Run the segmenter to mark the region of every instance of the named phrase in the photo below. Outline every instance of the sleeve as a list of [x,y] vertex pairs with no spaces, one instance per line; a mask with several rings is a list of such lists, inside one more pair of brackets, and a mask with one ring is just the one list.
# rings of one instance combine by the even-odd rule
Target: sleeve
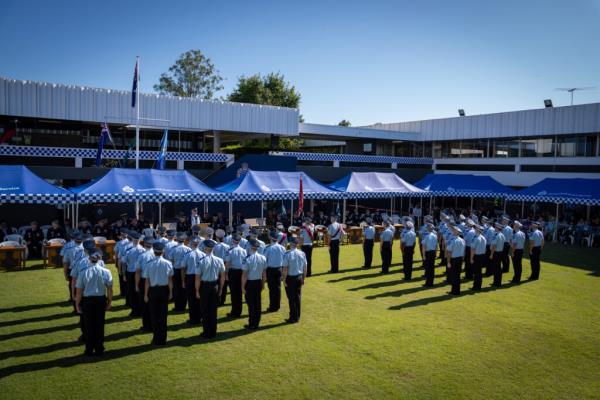
[[79,289],[83,289],[84,287],[84,279],[83,281],[84,274],[80,274],[77,278],[76,283],[76,288]]
[[289,266],[289,262],[287,254],[284,254],[283,257],[282,261],[282,265],[283,267],[287,267]]
[[172,265],[170,265],[168,272],[168,276],[172,276],[174,275],[174,271]]
[[308,267],[307,266],[307,261],[306,256],[303,252],[302,254],[302,257],[304,268]]
[[112,287],[113,285],[113,280],[111,272],[107,269],[105,273],[105,285],[108,287]]

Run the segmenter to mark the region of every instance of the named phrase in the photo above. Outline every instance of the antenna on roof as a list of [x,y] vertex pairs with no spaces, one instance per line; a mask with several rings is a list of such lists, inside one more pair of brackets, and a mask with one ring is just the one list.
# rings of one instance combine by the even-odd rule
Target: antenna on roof
[[570,92],[571,96],[571,107],[573,104],[574,91],[589,90],[593,90],[597,88],[595,87],[573,87],[571,88],[556,88],[555,90],[561,91]]

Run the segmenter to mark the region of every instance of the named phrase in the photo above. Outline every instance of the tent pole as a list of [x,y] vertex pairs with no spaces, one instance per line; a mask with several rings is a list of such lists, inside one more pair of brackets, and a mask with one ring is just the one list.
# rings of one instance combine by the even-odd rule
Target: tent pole
[[473,207],[474,197],[472,196],[471,195],[470,208],[471,213],[473,213]]
[[553,236],[554,236],[553,240],[556,241],[557,241],[558,224],[559,216],[559,204],[557,201],[556,206],[556,212],[555,223],[554,232]]
[[504,205],[503,212],[506,213],[507,203],[507,199],[505,196],[504,201]]
[[[358,214],[358,200],[356,197],[355,202],[355,214],[359,215]],[[588,209],[589,211],[589,207],[588,205]],[[588,218],[589,220],[589,217]]]
[[588,221],[589,223],[590,217],[591,206],[588,203],[586,213],[586,221]]
[[[400,208],[399,212],[400,218],[403,214],[403,197],[400,197]],[[409,206],[410,204],[410,198],[409,200]]]
[[206,199],[204,202],[204,213],[208,213],[208,202]]
[[393,202],[394,198],[392,197],[391,196],[390,203],[390,214],[389,214],[390,216],[390,218],[393,213]]
[[522,203],[521,212],[521,219],[525,218],[524,217],[524,211],[525,203],[523,199]]
[[77,221],[79,218],[79,206],[78,202],[76,202],[75,209],[75,228],[77,228]]
[[228,224],[231,228],[233,225],[232,226],[233,219],[233,211],[232,200],[229,200],[228,204],[229,222]]
[[346,222],[346,200],[344,197],[343,202],[343,209],[342,214],[343,212],[342,219],[342,223],[345,224]]
[[311,199],[310,202],[310,209],[311,213],[314,212],[314,199]]
[[292,223],[294,214],[293,209],[294,205],[294,201],[292,198],[290,201],[290,224]]
[[433,196],[430,196],[429,207],[429,214],[432,215],[433,201]]
[[162,226],[162,202],[158,202],[158,225],[161,226]]
[[265,218],[264,217],[264,201],[261,200],[260,205],[261,203],[261,219]]
[[420,201],[421,217],[420,215],[419,220],[418,222],[420,226],[422,223],[423,206],[423,196],[420,196]]

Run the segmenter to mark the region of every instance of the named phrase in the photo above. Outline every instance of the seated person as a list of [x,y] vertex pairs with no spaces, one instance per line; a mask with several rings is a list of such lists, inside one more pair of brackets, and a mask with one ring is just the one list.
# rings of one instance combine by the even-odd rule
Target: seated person
[[42,248],[44,239],[44,235],[42,231],[39,227],[38,221],[32,221],[29,228],[24,235],[24,239],[27,245],[30,259],[37,259],[41,258],[42,254]]
[[110,233],[109,229],[107,225],[107,219],[100,219],[96,225],[94,227],[92,231],[92,235],[95,237],[97,236],[101,236],[107,238],[109,237]]
[[53,220],[51,224],[51,227],[47,230],[46,235],[46,239],[49,240],[58,238],[65,239],[66,239],[66,233],[65,229],[61,226],[60,225],[58,220]]
[[92,228],[89,222],[86,218],[83,218],[80,220],[79,229],[83,234],[91,234],[92,232]]

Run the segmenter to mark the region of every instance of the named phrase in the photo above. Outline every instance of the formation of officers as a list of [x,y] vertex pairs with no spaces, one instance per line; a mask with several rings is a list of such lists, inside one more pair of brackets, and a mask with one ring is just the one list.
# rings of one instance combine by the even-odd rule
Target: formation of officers
[[[531,269],[530,281],[539,279],[541,253],[544,246],[544,236],[537,222],[532,223],[530,230],[527,234],[518,220],[512,221],[506,215],[496,222],[484,216],[480,220],[474,213],[469,219],[461,214],[456,218],[441,212],[439,224],[435,225],[432,216],[425,216],[423,224],[416,233],[412,218],[404,218],[403,229],[400,234],[400,249],[402,253],[404,280],[412,280],[413,260],[415,247],[419,247],[423,261],[426,287],[432,287],[434,283],[434,270],[437,253],[439,249],[440,265],[445,267],[446,280],[451,286],[450,294],[460,295],[461,274],[464,270],[464,280],[473,281],[472,290],[477,291],[481,290],[483,276],[493,276],[492,286],[498,287],[502,285],[503,274],[509,272],[511,259],[513,267],[512,283],[520,283],[522,275],[522,261],[525,244],[528,238]],[[384,221],[380,239],[380,250],[382,262],[382,273],[388,273],[390,267],[395,229],[391,223]],[[364,243],[363,248],[365,263],[363,268],[371,268],[375,234],[375,227],[369,218],[363,226]]]
[[[225,303],[228,288],[231,299],[231,310],[227,316],[234,318],[241,317],[244,296],[249,316],[245,329],[259,330],[262,311],[261,294],[266,282],[269,290],[269,304],[266,312],[279,311],[281,300],[281,287],[283,282],[289,305],[288,323],[299,323],[301,314],[301,290],[308,272],[307,256],[298,247],[298,237],[281,234],[283,229],[271,231],[269,235],[271,243],[267,245],[257,238],[257,231],[227,233],[223,230],[193,228],[193,234],[188,238],[186,233],[160,228],[156,232],[156,238],[144,238],[136,231],[122,230],[115,251],[119,288],[131,310],[130,317],[141,319],[141,330],[153,333],[152,345],[165,345],[167,338],[167,325],[168,305],[172,299],[175,312],[188,312],[190,325],[202,325],[201,337],[212,338],[217,334],[217,307]],[[103,350],[105,312],[111,307],[113,292],[113,280],[110,271],[104,267],[101,253],[96,248],[92,235],[76,231],[70,233],[71,240],[62,249],[65,276],[76,312],[80,313],[81,331],[80,341],[85,342],[85,355],[101,355]]]

